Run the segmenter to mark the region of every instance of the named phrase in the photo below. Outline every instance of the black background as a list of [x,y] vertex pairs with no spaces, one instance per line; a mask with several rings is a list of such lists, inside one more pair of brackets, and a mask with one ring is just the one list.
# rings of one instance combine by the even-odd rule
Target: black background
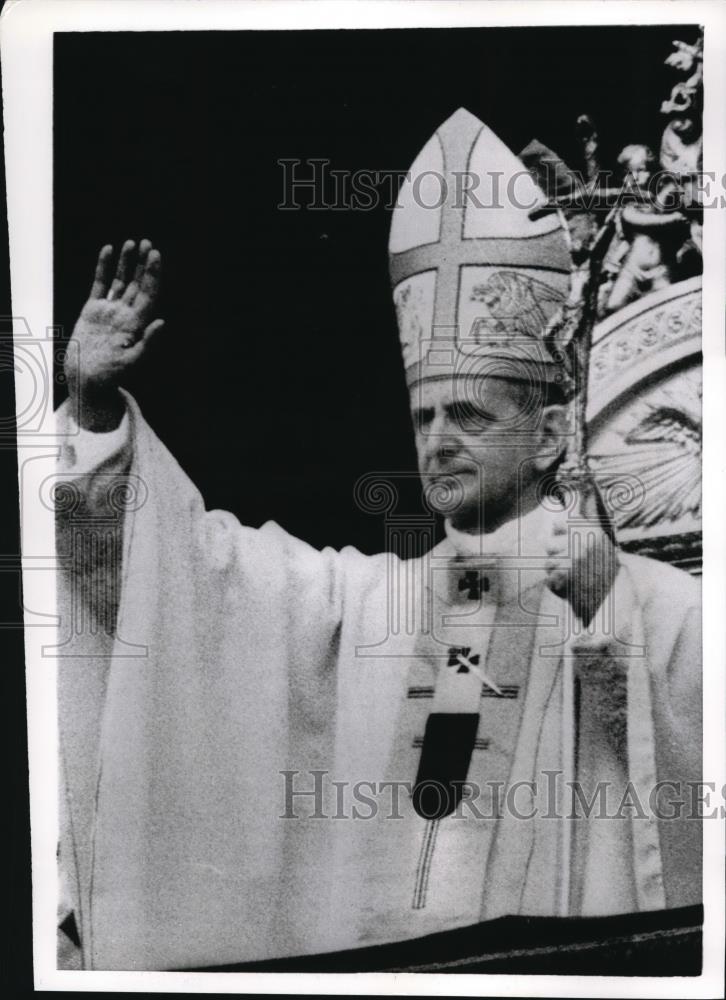
[[[657,151],[664,121],[658,110],[678,76],[663,64],[675,38],[693,40],[694,27],[629,27],[201,33],[123,33],[56,35],[55,48],[55,318],[68,336],[89,288],[96,252],[103,243],[150,236],[163,253],[165,272],[161,313],[169,324],[131,386],[149,421],[202,491],[208,506],[230,509],[251,526],[271,518],[317,546],[352,543],[368,553],[383,547],[382,523],[353,504],[353,485],[367,471],[415,470],[415,457],[387,272],[388,204],[369,211],[279,211],[285,193],[280,158],[327,158],[334,170],[406,170],[437,126],[462,104],[481,118],[516,152],[536,136],[578,169],[582,166],[575,128],[577,115],[588,112],[599,126],[605,166],[611,167],[625,142],[646,142]],[[404,490],[403,504],[416,506],[418,491],[414,480]]]
[[[0,989],[11,994],[29,993],[32,989],[32,948],[31,869],[23,616],[23,602],[20,555],[17,453],[15,447],[15,405],[10,292],[7,215],[2,211],[0,218],[0,343],[3,352],[0,367],[0,401],[2,408],[0,444],[0,551],[0,593],[2,652],[0,679],[0,702],[3,708],[3,723],[0,729],[0,758],[3,762],[2,821],[0,825],[0,848],[3,860],[0,887],[3,902],[0,925]],[[0,144],[0,204],[6,205],[4,144]],[[4,123],[0,108],[0,131]]]

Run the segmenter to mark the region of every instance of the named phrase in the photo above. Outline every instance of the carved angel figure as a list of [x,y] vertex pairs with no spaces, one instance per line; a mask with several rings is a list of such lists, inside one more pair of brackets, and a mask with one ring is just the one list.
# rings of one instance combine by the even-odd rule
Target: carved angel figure
[[661,111],[667,114],[682,114],[692,108],[702,85],[703,73],[703,41],[701,37],[692,45],[677,40],[672,43],[677,50],[666,58],[665,64],[683,72],[689,72],[693,69],[692,75],[685,81],[680,82],[674,85],[669,99],[662,104]]

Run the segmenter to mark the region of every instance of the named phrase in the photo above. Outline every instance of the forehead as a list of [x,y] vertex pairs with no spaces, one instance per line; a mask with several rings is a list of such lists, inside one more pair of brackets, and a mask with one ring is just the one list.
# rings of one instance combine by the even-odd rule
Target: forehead
[[465,403],[477,406],[486,405],[487,409],[510,412],[513,408],[520,409],[523,385],[514,381],[486,376],[478,375],[470,378],[457,377],[425,380],[411,387],[410,392],[410,401],[411,409],[436,408]]

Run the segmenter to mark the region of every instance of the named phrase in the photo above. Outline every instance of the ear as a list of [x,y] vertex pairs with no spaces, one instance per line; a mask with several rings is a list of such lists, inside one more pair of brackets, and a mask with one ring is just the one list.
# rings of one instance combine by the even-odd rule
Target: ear
[[569,411],[567,405],[549,405],[543,409],[537,433],[536,448],[536,455],[534,459],[534,467],[540,472],[545,472],[557,459],[565,451],[569,427]]

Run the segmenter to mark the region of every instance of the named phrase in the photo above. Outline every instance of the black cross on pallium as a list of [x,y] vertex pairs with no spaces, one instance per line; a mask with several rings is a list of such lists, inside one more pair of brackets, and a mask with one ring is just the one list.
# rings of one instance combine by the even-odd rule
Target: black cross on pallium
[[487,592],[489,589],[489,581],[487,577],[476,571],[467,571],[459,581],[458,586],[459,592],[468,591],[468,599],[473,600],[479,600],[482,592]]
[[479,655],[469,656],[472,647],[449,647],[448,667],[458,667],[455,673],[469,673],[469,668],[458,660],[460,656],[468,660],[474,666],[478,666],[480,658]]

